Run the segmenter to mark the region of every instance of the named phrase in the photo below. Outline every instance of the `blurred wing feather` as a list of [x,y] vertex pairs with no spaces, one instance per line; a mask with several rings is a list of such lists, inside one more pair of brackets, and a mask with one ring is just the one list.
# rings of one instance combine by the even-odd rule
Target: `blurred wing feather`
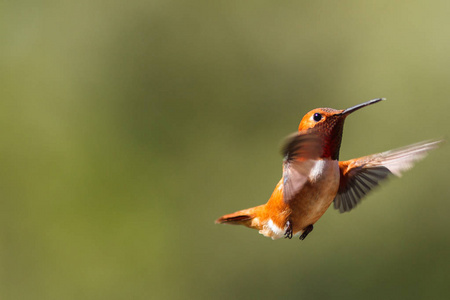
[[309,176],[310,171],[314,165],[314,159],[319,158],[322,154],[322,149],[319,137],[316,135],[309,133],[303,133],[302,132],[293,134],[286,139],[282,149],[282,153],[284,157],[283,168],[283,198],[286,203],[292,200],[301,189],[307,181]]

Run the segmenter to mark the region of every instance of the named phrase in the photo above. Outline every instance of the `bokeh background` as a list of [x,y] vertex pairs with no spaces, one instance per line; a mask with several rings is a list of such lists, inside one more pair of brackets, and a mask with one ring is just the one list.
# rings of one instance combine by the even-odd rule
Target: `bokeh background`
[[287,298],[310,299],[448,299],[450,292],[450,224],[449,147],[444,145],[402,178],[389,181],[370,195],[355,211],[342,215],[331,208],[316,225],[313,233],[303,242],[294,239],[272,241],[245,227],[214,225],[214,220],[221,215],[266,202],[281,174],[280,144],[284,136],[295,131],[303,114],[316,107],[344,108],[381,96],[389,100],[354,113],[346,123],[340,158],[345,159],[382,151],[431,138],[450,137],[450,1],[212,1],[208,0],[50,1],[3,1],[0,12],[0,137],[0,299],[266,299]]

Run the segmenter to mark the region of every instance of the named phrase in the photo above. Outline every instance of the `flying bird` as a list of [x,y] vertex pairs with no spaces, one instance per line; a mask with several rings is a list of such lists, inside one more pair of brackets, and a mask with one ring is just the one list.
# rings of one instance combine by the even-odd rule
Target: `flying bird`
[[298,127],[298,131],[287,138],[282,148],[283,160],[283,168],[282,177],[276,186],[268,202],[262,205],[225,215],[216,220],[217,223],[242,225],[259,230],[264,236],[276,239],[283,237],[290,239],[294,236],[299,236],[300,240],[304,240],[313,229],[314,224],[319,220],[333,202],[336,209],[342,213],[351,211],[375,187],[390,175],[399,176],[405,171],[411,168],[415,162],[424,158],[429,151],[438,147],[442,140],[436,140],[424,141],[401,148],[345,161],[339,161],[339,153],[343,131],[344,121],[350,114],[362,108],[379,102],[386,99],[377,98],[344,110],[338,110],[330,108],[317,108],[307,113],[302,119]]

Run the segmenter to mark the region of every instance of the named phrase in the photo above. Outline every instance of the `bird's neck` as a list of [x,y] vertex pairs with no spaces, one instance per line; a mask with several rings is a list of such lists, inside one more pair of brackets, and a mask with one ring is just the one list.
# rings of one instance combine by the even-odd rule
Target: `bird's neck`
[[319,133],[322,135],[323,139],[323,146],[322,144],[323,149],[323,153],[322,157],[325,158],[329,158],[333,160],[338,160],[339,158],[339,154],[341,143],[343,130],[343,126],[341,124],[337,124],[336,126],[331,129],[333,130]]

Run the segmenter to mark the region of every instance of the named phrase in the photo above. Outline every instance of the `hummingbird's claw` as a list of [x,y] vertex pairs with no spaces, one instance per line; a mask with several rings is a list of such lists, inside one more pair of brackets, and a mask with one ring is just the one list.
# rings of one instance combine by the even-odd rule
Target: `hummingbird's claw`
[[302,234],[299,238],[300,240],[304,240],[309,233],[312,232],[313,228],[313,225],[311,224],[312,225],[308,225],[304,230]]
[[285,235],[285,238],[291,239],[293,236],[293,232],[292,225],[290,221],[287,221],[286,226],[287,228],[284,235]]

